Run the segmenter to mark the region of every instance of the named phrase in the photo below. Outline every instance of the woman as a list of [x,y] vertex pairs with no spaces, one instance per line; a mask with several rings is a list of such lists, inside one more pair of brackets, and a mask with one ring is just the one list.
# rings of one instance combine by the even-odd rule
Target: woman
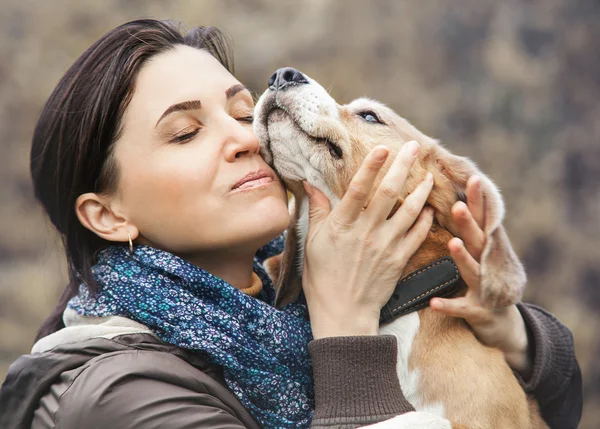
[[[402,151],[370,202],[366,202],[376,175],[388,155],[386,148],[375,148],[367,158],[344,199],[331,213],[325,196],[309,186],[311,217],[303,280],[305,298],[277,312],[271,306],[273,291],[261,262],[281,250],[282,234],[289,222],[284,187],[258,154],[258,142],[251,129],[253,102],[249,92],[234,78],[227,45],[217,29],[195,28],[184,35],[170,22],[143,20],[126,23],[106,34],[83,54],[67,72],[50,97],[36,126],[31,153],[31,169],[36,195],[63,238],[71,281],[54,313],[41,328],[32,355],[23,356],[11,366],[0,396],[2,428],[299,427],[358,427],[414,411],[403,395],[395,374],[396,346],[394,337],[377,336],[379,314],[409,257],[420,245],[431,225],[432,213],[422,209],[432,184],[424,180],[389,221],[381,208],[395,199],[389,190],[400,190],[418,148]],[[569,331],[544,310],[521,305],[495,311],[484,310],[471,292],[465,298],[432,301],[434,309],[467,319],[482,341],[502,350],[528,393],[535,395],[551,427],[575,427],[581,414],[581,379]],[[470,288],[477,289],[477,252],[483,245],[479,212],[481,198],[476,177],[468,186],[468,204],[455,207],[454,214],[467,246],[455,238],[450,244],[451,251]]]

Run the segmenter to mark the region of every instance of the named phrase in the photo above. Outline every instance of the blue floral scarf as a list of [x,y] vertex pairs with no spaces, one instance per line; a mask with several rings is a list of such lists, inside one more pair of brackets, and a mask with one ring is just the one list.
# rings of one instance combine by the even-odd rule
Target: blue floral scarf
[[281,311],[271,307],[275,297],[273,287],[262,265],[263,259],[281,251],[283,237],[279,237],[258,252],[254,262],[254,270],[264,282],[260,300],[247,295],[226,282],[168,252],[142,245],[136,246],[132,256],[126,246],[113,245],[100,252],[92,270],[100,290],[93,296],[82,283],[78,295],[69,302],[69,306],[82,316],[123,316],[144,324],[163,341],[187,349],[203,352],[215,363],[222,366],[227,385],[260,425],[270,428],[301,428],[310,426],[313,406],[312,372],[307,346],[312,337],[306,306],[300,302],[288,305]]

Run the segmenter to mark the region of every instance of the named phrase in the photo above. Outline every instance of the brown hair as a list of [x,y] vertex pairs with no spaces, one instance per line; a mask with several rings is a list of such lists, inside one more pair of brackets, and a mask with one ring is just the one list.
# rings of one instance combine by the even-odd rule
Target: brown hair
[[69,300],[77,293],[79,284],[84,283],[93,292],[98,289],[91,270],[97,252],[110,243],[82,226],[75,213],[75,202],[79,195],[89,192],[101,193],[115,190],[118,179],[118,167],[112,154],[114,145],[120,134],[122,117],[133,95],[136,76],[147,60],[178,45],[184,45],[208,51],[229,71],[233,74],[233,64],[230,43],[223,33],[214,27],[195,27],[186,32],[181,30],[181,25],[175,22],[144,19],[129,22],[109,31],[84,52],[67,71],[51,94],[42,111],[34,132],[31,151],[30,166],[36,199],[41,203],[52,223],[60,233],[65,250],[68,266],[69,282],[56,308],[39,330],[35,341],[63,327],[62,314]]

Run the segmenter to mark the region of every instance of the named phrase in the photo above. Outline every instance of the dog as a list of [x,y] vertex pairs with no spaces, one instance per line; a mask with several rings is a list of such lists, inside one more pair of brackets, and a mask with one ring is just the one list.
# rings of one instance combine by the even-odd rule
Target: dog
[[[456,156],[384,105],[374,100],[362,98],[340,106],[322,86],[306,75],[292,68],[282,68],[270,77],[269,87],[257,101],[254,128],[260,142],[262,156],[275,170],[292,196],[290,210],[292,217],[283,253],[264,262],[277,290],[276,305],[280,308],[295,300],[300,293],[304,242],[308,228],[308,198],[302,185],[304,179],[327,195],[333,208],[343,196],[353,176],[372,147],[384,144],[395,154],[407,141],[416,140],[421,145],[418,159],[412,167],[398,204],[424,179],[429,170],[434,176],[434,185],[426,203],[435,209],[434,222],[425,241],[408,262],[396,291],[404,292],[403,283],[428,270],[437,268],[441,262],[448,263],[447,242],[458,233],[451,216],[451,207],[459,200],[465,200],[466,180],[476,173],[481,179],[481,187],[485,203],[485,226],[486,244],[481,257],[481,291],[484,302],[491,308],[514,304],[520,300],[526,279],[523,267],[511,246],[502,223],[505,209],[499,190],[468,158]],[[464,320],[443,315],[426,307],[432,294],[430,289],[420,297],[422,302],[410,312],[400,307],[389,310],[380,327],[380,333],[396,335],[398,342],[397,373],[405,396],[428,423],[432,414],[448,425],[423,423],[422,427],[483,428],[546,428],[535,402],[526,396],[500,351],[481,344]],[[464,294],[466,288],[454,266],[456,285],[447,293]],[[394,157],[390,155],[378,177],[377,185],[388,169]]]

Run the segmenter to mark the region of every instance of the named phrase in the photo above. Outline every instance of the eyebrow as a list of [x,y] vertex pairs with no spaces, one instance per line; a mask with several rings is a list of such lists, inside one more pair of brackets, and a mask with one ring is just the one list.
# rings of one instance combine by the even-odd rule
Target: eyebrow
[[235,84],[229,88],[225,91],[226,99],[228,100],[241,91],[247,90],[247,88],[242,84]]
[[[201,100],[193,100],[177,103],[171,106],[164,112],[156,123],[155,127],[160,123],[163,118],[174,112],[181,111],[192,110],[196,110],[201,109]],[[234,96],[241,91],[248,90],[243,84],[235,84],[229,88],[225,91],[226,99],[229,100]]]
[[190,101],[186,101],[174,104],[167,109],[162,115],[156,123],[155,127],[160,123],[163,118],[174,112],[179,111],[193,110],[197,110],[201,108],[201,100],[192,100]]

